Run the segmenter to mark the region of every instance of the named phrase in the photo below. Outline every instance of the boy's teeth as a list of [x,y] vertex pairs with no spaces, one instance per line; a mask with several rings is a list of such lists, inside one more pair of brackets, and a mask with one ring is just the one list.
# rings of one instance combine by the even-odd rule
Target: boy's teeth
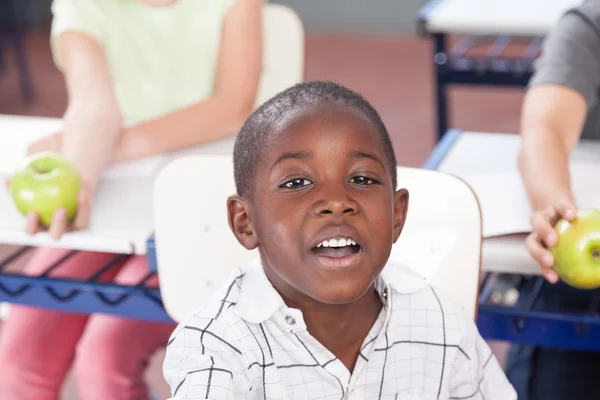
[[317,247],[343,247],[352,245],[356,245],[356,242],[353,240],[345,238],[340,238],[342,239],[333,239],[325,240],[320,243],[319,243]]

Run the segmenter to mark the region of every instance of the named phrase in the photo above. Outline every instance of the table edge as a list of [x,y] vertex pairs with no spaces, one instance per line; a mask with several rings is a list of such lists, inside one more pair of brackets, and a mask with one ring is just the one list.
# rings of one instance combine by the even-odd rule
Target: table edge
[[422,168],[430,170],[437,170],[444,160],[456,142],[463,132],[463,130],[457,129],[449,129],[442,137],[436,145],[423,164]]
[[547,25],[544,23],[531,23],[516,29],[514,27],[508,28],[504,26],[496,25],[490,28],[489,24],[479,25],[471,23],[457,27],[456,23],[450,23],[447,21],[432,21],[432,17],[439,8],[440,5],[449,0],[429,0],[417,11],[417,32],[419,36],[436,35],[462,35],[485,36],[500,36],[505,35],[517,37],[528,37],[533,38],[546,36],[552,25]]
[[419,35],[423,36],[429,33],[435,33],[428,29],[428,24],[430,16],[435,10],[444,0],[429,0],[418,10],[417,17],[417,31]]

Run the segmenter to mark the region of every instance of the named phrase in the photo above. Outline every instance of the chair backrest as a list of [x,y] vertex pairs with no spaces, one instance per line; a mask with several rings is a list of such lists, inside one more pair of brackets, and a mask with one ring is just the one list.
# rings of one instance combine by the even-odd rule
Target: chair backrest
[[430,284],[464,307],[469,314],[476,318],[478,306],[482,248],[482,221],[480,205],[474,191],[462,180],[456,176],[440,172],[415,168],[398,167],[398,186],[409,190],[409,203],[407,220],[400,238],[393,248],[391,257],[415,269],[429,280]]
[[260,105],[277,93],[300,82],[304,79],[305,61],[305,36],[302,22],[296,13],[289,7],[277,4],[266,4],[263,10],[263,58],[262,73],[257,95],[256,106]]
[[[256,251],[246,251],[236,240],[227,223],[226,198],[235,192],[232,157],[220,155],[198,155],[179,158],[166,165],[157,176],[154,193],[156,248],[161,291],[166,310],[174,320],[179,321],[201,306],[228,278],[233,268],[245,264],[258,255]],[[406,187],[410,193],[408,215],[404,230],[392,253],[392,258],[414,268],[428,278],[433,285],[463,306],[475,319],[480,271],[481,241],[481,216],[478,202],[473,192],[462,180],[440,172],[398,167],[399,186]],[[208,174],[216,184],[202,185]]]

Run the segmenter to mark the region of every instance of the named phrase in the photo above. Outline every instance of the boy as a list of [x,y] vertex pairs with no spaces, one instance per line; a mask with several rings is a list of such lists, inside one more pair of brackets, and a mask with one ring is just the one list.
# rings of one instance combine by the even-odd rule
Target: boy
[[229,225],[237,239],[247,249],[259,248],[260,261],[235,271],[230,282],[199,311],[178,326],[169,343],[163,370],[175,399],[488,399],[516,399],[514,392],[485,342],[480,338],[471,318],[455,305],[442,299],[418,274],[397,266],[387,265],[393,243],[398,239],[406,217],[409,193],[404,189],[396,190],[396,161],[389,135],[377,112],[359,95],[331,82],[302,83],[282,92],[256,110],[239,132],[234,151],[234,165],[237,194],[228,200]]

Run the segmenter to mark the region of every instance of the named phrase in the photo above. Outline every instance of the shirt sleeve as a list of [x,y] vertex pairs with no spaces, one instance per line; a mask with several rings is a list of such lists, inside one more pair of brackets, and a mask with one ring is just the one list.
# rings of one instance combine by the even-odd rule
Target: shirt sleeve
[[480,335],[474,322],[469,321],[466,332],[461,342],[460,347],[453,364],[450,386],[450,399],[491,400],[516,400],[518,395],[508,380],[498,361],[485,341]]
[[218,322],[205,330],[180,324],[172,335],[167,347],[163,368],[164,377],[170,387],[172,399],[195,399],[230,400],[247,399],[246,379],[242,371],[239,355],[239,351],[229,338],[223,335],[224,331],[218,328]]
[[541,84],[556,84],[566,86],[580,93],[584,98],[590,109],[597,100],[598,92],[600,88],[600,23],[600,3],[596,0],[587,0],[581,5],[566,12],[545,38],[542,53],[535,65],[535,71],[529,83],[530,87]]
[[50,42],[53,56],[55,63],[59,69],[62,69],[62,63],[59,57],[57,46],[58,37],[63,33],[69,31],[84,33],[96,40],[103,46],[106,36],[106,22],[107,22],[105,6],[103,6],[96,0],[53,0],[51,8],[53,17],[52,22]]

